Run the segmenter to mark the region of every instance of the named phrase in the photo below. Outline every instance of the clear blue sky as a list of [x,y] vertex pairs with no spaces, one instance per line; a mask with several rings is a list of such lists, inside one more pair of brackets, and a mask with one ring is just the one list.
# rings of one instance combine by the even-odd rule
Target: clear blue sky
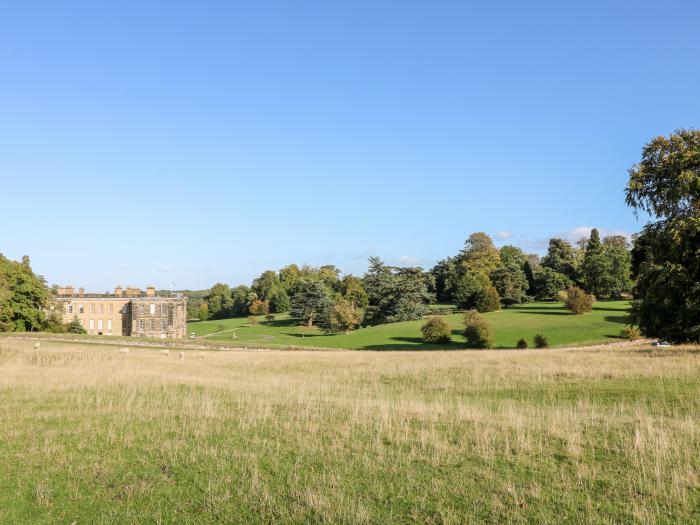
[[501,244],[512,243],[537,252],[550,235],[570,236],[593,225],[608,231],[638,232],[642,224],[623,203],[628,168],[639,158],[642,145],[653,136],[700,124],[700,8],[698,2],[560,2],[374,1],[328,2],[301,2],[47,2],[3,2],[0,8],[0,251],[13,259],[29,253],[35,269],[50,281],[102,291],[119,284],[205,288],[216,282],[247,283],[260,272],[290,263],[335,264],[346,272],[363,273],[369,253],[390,261],[431,266],[436,260],[457,252],[470,232],[487,231]]

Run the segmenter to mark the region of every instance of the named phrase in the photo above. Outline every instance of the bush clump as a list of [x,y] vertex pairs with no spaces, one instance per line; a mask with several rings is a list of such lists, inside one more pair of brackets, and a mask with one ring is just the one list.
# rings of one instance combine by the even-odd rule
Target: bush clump
[[493,344],[493,335],[489,325],[477,311],[470,310],[465,313],[464,322],[466,343],[469,348],[490,348]]
[[564,304],[566,308],[575,314],[578,315],[591,311],[594,300],[594,297],[583,290],[575,286],[571,286],[567,291],[567,298]]
[[519,349],[526,349],[528,348],[528,344],[526,340],[524,338],[520,338],[516,344],[516,348]]
[[640,339],[641,335],[640,331],[638,328],[631,326],[627,326],[622,329],[619,335],[620,339],[632,340]]
[[480,312],[489,312],[494,311],[500,308],[500,297],[495,287],[491,286],[486,286],[481,291],[476,294],[475,301],[476,309]]
[[550,345],[547,339],[544,335],[540,334],[536,334],[534,337],[534,344],[535,348],[546,348]]
[[420,328],[423,335],[423,342],[428,343],[447,343],[451,341],[451,328],[448,322],[441,316],[435,316],[428,319],[425,324]]
[[77,316],[74,319],[65,325],[65,332],[73,334],[85,334],[87,333]]

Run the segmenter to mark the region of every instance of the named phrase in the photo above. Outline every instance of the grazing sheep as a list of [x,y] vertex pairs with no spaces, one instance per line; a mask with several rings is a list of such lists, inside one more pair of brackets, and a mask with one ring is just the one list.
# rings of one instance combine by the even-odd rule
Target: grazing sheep
[[40,347],[40,343],[38,342],[34,344],[33,348],[34,350],[38,350]]
[[162,350],[159,352],[161,355],[168,356],[169,354],[169,350],[165,349],[166,350]]
[[179,353],[178,351],[178,357],[180,360],[184,360],[184,354],[181,350]]
[[129,348],[121,348],[119,351],[120,355],[121,354],[127,355],[129,352]]

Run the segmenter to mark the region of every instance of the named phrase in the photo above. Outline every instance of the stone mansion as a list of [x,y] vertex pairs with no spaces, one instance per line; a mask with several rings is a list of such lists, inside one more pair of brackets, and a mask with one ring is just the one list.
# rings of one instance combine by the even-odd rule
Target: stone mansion
[[72,286],[56,289],[55,299],[63,304],[63,320],[68,323],[77,317],[87,332],[92,335],[110,335],[162,338],[186,338],[186,298],[178,294],[174,296],[157,296],[154,287],[150,287],[144,292],[137,288],[126,288],[116,287],[113,294],[96,294],[86,293],[81,287],[76,294]]

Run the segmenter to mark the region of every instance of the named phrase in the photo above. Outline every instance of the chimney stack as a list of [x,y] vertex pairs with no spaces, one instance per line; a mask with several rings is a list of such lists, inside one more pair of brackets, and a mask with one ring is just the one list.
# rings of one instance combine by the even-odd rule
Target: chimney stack
[[122,297],[122,295],[123,291],[121,286],[117,286],[116,288],[115,286],[114,295],[117,297]]
[[78,293],[79,297],[84,297],[85,295],[85,291],[84,287],[80,287]]
[[155,287],[151,286],[148,286],[146,290],[146,296],[149,297],[154,297],[155,295]]

